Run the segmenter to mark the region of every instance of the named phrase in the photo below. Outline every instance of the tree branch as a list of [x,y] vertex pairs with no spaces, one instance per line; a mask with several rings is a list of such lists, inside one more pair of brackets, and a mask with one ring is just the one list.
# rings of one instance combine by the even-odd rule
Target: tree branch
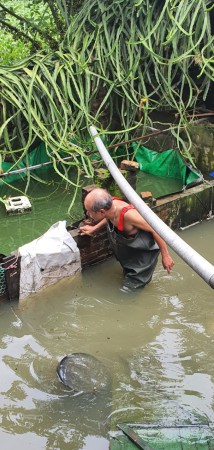
[[[45,31],[43,31],[40,27],[33,23],[29,20],[18,15],[14,12],[6,7],[2,5],[1,1],[0,3],[0,7],[6,12],[20,21],[26,23],[31,29],[36,31],[43,37],[51,44],[55,47],[57,45],[57,41],[53,38]],[[12,30],[17,31],[15,30],[20,31],[15,27],[14,27],[6,22],[4,22],[0,17],[0,23]],[[34,39],[30,38],[26,33],[20,32],[20,33],[23,37],[28,36],[28,39],[32,42],[34,42]],[[58,27],[57,22],[56,25]],[[59,23],[59,18],[58,21]]]
[[57,11],[54,5],[52,0],[43,0],[45,4],[46,2],[50,10],[55,23],[57,29],[60,35],[61,37],[62,35],[62,30],[64,33],[64,28],[65,28],[63,23],[62,20],[57,12]]
[[32,42],[35,46],[40,47],[41,47],[41,44],[37,43],[35,40],[25,33],[21,31],[16,27],[12,25],[11,25],[4,21],[0,19],[0,23],[6,28],[9,28],[14,34],[16,31],[17,35],[23,36],[22,37],[25,39]]

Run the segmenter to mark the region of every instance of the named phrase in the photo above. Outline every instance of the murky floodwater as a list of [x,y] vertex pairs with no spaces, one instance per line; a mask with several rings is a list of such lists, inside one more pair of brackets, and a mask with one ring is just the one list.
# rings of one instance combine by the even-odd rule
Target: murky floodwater
[[[214,330],[214,291],[177,256],[173,254],[176,265],[171,275],[167,275],[159,262],[152,284],[134,294],[126,294],[120,291],[121,279],[121,268],[113,258],[71,279],[67,279],[20,303],[0,302],[1,358],[0,366],[1,386],[0,391],[1,419],[0,439],[2,449],[9,450],[15,446],[17,450],[57,450],[107,450],[109,446],[109,430],[115,430],[117,422],[130,421],[144,422],[171,421],[189,423],[201,423],[214,422],[213,402],[214,398],[214,365],[213,352]],[[67,388],[57,379],[56,369],[59,362],[66,354],[81,352],[95,356],[105,367],[110,381],[104,388],[78,395]],[[214,224],[214,219],[180,232],[181,237],[214,264],[213,244]]]

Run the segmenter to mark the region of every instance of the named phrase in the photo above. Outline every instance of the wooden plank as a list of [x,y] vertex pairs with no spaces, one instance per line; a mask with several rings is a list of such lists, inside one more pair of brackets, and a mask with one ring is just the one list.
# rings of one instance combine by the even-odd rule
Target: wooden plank
[[143,450],[155,450],[155,449],[147,444],[130,426],[123,424],[118,424],[118,426],[129,439],[139,448]]

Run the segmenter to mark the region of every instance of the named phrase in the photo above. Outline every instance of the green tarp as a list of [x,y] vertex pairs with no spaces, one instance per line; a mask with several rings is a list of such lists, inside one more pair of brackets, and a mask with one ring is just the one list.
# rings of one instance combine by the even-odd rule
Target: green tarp
[[162,152],[158,152],[149,149],[134,142],[132,143],[132,147],[135,152],[135,158],[139,165],[141,171],[157,176],[157,177],[170,178],[181,180],[183,187],[189,187],[193,185],[197,184],[201,182],[203,178],[201,173],[184,162],[182,158],[177,150],[167,150]]
[[[153,150],[150,150],[143,146],[139,146],[136,142],[132,142],[132,148],[135,153],[135,159],[139,164],[141,172],[142,171],[160,178],[179,180],[180,181],[181,189],[184,187],[188,187],[200,183],[203,178],[200,172],[184,162],[177,150],[167,150],[159,153]],[[45,163],[51,161],[46,151],[45,145],[42,141],[39,146],[32,151],[17,164],[10,162],[3,162],[2,166],[3,172],[13,171]],[[27,171],[21,173],[8,175],[8,176],[0,177],[0,184],[3,184],[3,180],[10,184],[17,180],[24,179],[28,173]],[[47,167],[45,166],[38,169],[39,171]]]
[[[42,141],[38,147],[37,147],[26,156],[28,157],[24,157],[21,162],[15,164],[11,162],[4,162],[3,161],[2,168],[4,172],[5,173],[9,171],[13,171],[25,168],[26,167],[30,167],[38,164],[42,164],[50,161],[50,157],[47,155],[45,145]],[[21,173],[8,175],[9,176],[0,177],[0,184],[2,184],[4,179],[8,184],[14,183],[13,182],[21,179],[26,178],[26,177],[28,173],[27,171]],[[42,166],[39,170],[43,169],[43,167]]]

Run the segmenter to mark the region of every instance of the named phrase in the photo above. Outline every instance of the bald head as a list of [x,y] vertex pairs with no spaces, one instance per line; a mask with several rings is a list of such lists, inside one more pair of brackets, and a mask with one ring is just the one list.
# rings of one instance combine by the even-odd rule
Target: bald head
[[108,191],[104,189],[100,188],[95,188],[86,196],[85,201],[85,205],[86,209],[90,209],[95,212],[97,212],[103,209],[107,211],[112,207],[112,198]]

